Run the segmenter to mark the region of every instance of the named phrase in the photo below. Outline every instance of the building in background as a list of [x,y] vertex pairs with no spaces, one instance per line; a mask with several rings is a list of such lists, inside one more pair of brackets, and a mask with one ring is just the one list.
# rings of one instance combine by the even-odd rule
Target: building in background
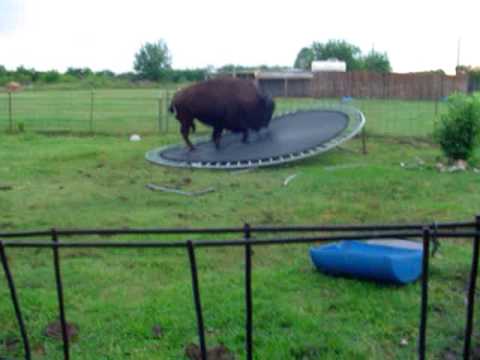
[[313,73],[322,72],[346,72],[347,70],[347,65],[345,61],[341,61],[335,58],[331,58],[327,60],[313,61],[311,65],[311,70]]

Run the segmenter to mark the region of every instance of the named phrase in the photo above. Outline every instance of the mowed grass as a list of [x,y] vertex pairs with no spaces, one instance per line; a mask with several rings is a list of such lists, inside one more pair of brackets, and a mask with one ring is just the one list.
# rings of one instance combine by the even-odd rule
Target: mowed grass
[[[0,184],[13,186],[11,191],[0,191],[0,231],[57,228],[241,226],[245,221],[255,225],[375,223],[395,223],[468,220],[478,213],[480,176],[474,172],[440,173],[429,167],[404,169],[399,162],[416,163],[417,157],[432,165],[440,154],[439,148],[423,143],[409,145],[393,140],[375,138],[368,141],[368,156],[359,155],[360,140],[352,140],[342,149],[337,149],[308,160],[284,166],[243,173],[165,168],[152,165],[143,160],[145,152],[156,147],[181,141],[179,134],[145,136],[141,142],[129,142],[126,136],[46,136],[28,132],[24,134],[0,135]],[[289,246],[255,248],[253,259],[254,329],[255,358],[263,359],[415,359],[416,355],[420,305],[420,283],[399,287],[327,276],[315,271],[308,258],[308,246]],[[72,359],[183,359],[186,344],[198,342],[186,250],[140,250],[62,249],[61,256],[67,319],[79,327],[79,335],[71,346]],[[198,249],[199,273],[208,346],[224,343],[239,358],[244,358],[243,250],[239,249]],[[446,353],[460,356],[465,307],[464,300],[471,252],[468,240],[444,241],[439,255],[431,262],[428,346],[429,359],[443,358]],[[62,359],[61,342],[44,336],[45,327],[58,317],[51,250],[7,250],[36,359]],[[22,348],[4,277],[0,275],[0,357],[22,357]],[[214,186],[214,192],[197,198],[146,190],[148,182],[192,191]],[[82,237],[86,241],[180,240],[186,237],[137,236],[127,237]],[[162,326],[162,337],[156,337],[151,329],[156,325]],[[287,187],[282,186],[286,176],[297,174]]]
[[[14,94],[12,104],[12,124],[14,131],[20,128],[29,131],[88,133],[92,131],[98,134],[127,134],[131,133],[152,134],[163,132],[178,133],[178,122],[166,110],[167,105],[175,90],[161,88],[157,89],[96,90],[92,91],[83,90],[57,91],[27,91]],[[372,134],[417,137],[430,137],[433,132],[435,122],[445,108],[445,104],[431,101],[413,101],[366,99],[355,99],[347,104],[358,107],[368,118],[367,131]],[[278,98],[276,102],[276,115],[285,112],[340,104],[340,99]],[[6,93],[0,93],[0,130],[10,129],[8,97]],[[199,126],[200,132],[204,131],[205,127]]]

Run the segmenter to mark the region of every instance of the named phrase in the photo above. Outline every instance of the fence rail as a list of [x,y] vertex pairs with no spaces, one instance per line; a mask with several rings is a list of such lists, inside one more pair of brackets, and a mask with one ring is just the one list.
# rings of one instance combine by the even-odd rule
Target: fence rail
[[[59,317],[61,323],[64,359],[70,359],[69,338],[67,332],[67,312],[65,307],[61,268],[61,248],[121,248],[125,249],[146,248],[185,248],[190,266],[193,301],[195,309],[198,336],[202,359],[207,359],[207,351],[198,269],[196,261],[196,249],[203,247],[223,247],[236,246],[245,248],[244,256],[245,266],[245,351],[247,359],[253,359],[254,349],[254,341],[253,332],[254,314],[252,284],[252,249],[256,246],[273,246],[281,244],[303,244],[344,240],[348,241],[378,238],[416,238],[422,240],[423,246],[420,315],[417,354],[419,359],[425,359],[427,339],[430,245],[440,239],[457,238],[473,238],[473,250],[467,299],[466,322],[464,334],[463,359],[469,359],[471,354],[471,341],[473,328],[476,282],[478,267],[480,228],[480,215],[470,222],[434,223],[430,224],[370,225],[312,226],[257,227],[246,224],[242,227],[185,229],[178,228],[136,229],[88,229],[31,231],[0,233],[0,260],[2,265],[24,348],[25,359],[31,359],[31,346],[13,275],[10,268],[6,252],[8,248],[52,248]],[[112,235],[140,235],[218,234],[242,234],[242,239],[226,240],[148,241],[83,242],[62,240],[73,236]],[[289,237],[257,238],[254,235],[293,233],[297,235]],[[303,237],[296,234],[319,232],[316,236]],[[37,240],[43,237],[49,237],[51,241]]]

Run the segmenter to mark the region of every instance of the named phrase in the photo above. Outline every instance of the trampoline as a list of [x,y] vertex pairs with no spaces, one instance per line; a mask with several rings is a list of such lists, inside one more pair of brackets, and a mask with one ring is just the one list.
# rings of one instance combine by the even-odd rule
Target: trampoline
[[218,151],[211,141],[205,139],[195,142],[195,151],[189,151],[185,145],[173,145],[151,150],[146,155],[147,160],[156,164],[179,167],[226,169],[238,169],[252,167],[270,166],[299,160],[316,155],[331,149],[346,141],[359,133],[365,123],[365,118],[359,110],[349,106],[338,106],[283,114],[272,119],[268,129],[263,129],[258,133],[251,131],[248,143],[241,143],[242,134],[226,133],[222,136],[220,149]]

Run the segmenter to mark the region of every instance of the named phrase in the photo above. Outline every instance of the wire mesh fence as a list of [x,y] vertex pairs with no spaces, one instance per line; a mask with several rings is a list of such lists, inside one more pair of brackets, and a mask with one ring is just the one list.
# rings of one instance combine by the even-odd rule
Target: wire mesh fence
[[[127,90],[61,91],[28,91],[10,94],[0,92],[0,129],[12,132],[24,131],[49,132],[89,133],[120,135],[135,133],[144,134],[154,134],[179,133],[179,124],[168,110],[168,106],[175,91],[162,89],[131,89]],[[386,99],[350,98],[276,98],[276,115],[297,110],[319,108],[324,106],[346,102],[356,107],[365,114],[367,121],[366,129],[369,134],[395,136],[427,138],[431,137],[437,120],[445,109],[445,103],[440,98],[436,101],[419,101]],[[208,129],[203,126],[199,126],[200,134]]]
[[[243,266],[245,311],[243,320],[245,327],[244,343],[245,347],[245,358],[252,360],[255,352],[255,311],[253,299],[255,295],[252,289],[252,251],[254,247],[302,244],[311,244],[342,240],[344,241],[393,238],[416,238],[421,240],[423,248],[422,257],[422,275],[420,293],[420,306],[417,339],[417,359],[425,359],[427,355],[427,342],[428,314],[433,310],[429,305],[429,279],[430,245],[441,239],[472,239],[473,248],[466,302],[466,318],[463,336],[463,358],[468,360],[471,356],[474,311],[480,237],[480,216],[471,222],[390,225],[304,226],[268,227],[253,227],[247,224],[239,228],[168,229],[99,229],[32,231],[11,233],[0,233],[0,259],[14,314],[23,344],[24,359],[32,359],[32,349],[28,330],[24,320],[31,308],[22,305],[10,263],[15,260],[9,249],[52,249],[54,277],[63,349],[63,359],[70,359],[71,355],[68,316],[69,309],[65,305],[62,277],[63,269],[68,265],[62,265],[61,256],[68,249],[82,249],[93,248],[133,250],[138,249],[186,249],[190,269],[192,292],[195,314],[198,338],[201,359],[207,359],[206,329],[196,255],[197,250],[201,248],[244,248]],[[238,238],[229,240],[161,241],[157,240],[143,241],[102,241],[81,240],[93,236],[108,236],[149,235],[153,236],[180,235],[196,236],[201,234],[223,236],[234,233]]]
[[114,90],[110,91],[98,90],[94,91],[35,92],[14,93],[10,104],[8,94],[0,94],[0,122],[2,128],[15,131],[43,131],[48,132],[53,131],[102,133],[113,134],[124,134],[134,132],[148,133],[158,131],[159,101],[166,92],[145,90]]

